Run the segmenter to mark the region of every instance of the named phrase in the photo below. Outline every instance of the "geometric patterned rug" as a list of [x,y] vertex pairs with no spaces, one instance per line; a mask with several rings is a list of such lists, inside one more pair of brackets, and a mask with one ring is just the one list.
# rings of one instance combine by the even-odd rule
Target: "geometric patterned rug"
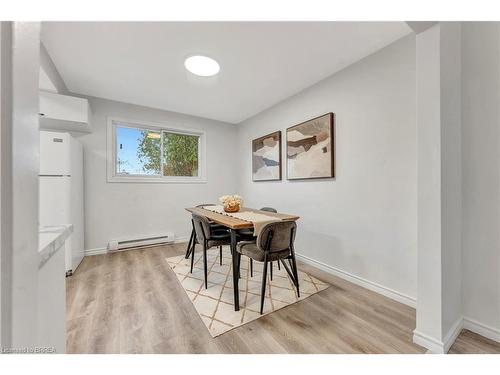
[[167,258],[167,263],[176,275],[179,281],[211,335],[215,337],[235,328],[304,299],[329,287],[329,285],[299,270],[300,299],[298,298],[293,284],[283,266],[278,271],[277,262],[273,266],[273,281],[270,280],[269,265],[263,315],[260,315],[260,295],[262,279],[262,263],[253,261],[253,277],[250,277],[249,258],[242,256],[241,261],[239,288],[240,294],[240,311],[234,311],[233,298],[231,256],[229,246],[223,246],[223,265],[219,265],[219,248],[214,248],[207,251],[208,277],[208,289],[204,289],[204,279],[202,251],[198,245],[195,254],[193,273],[190,273],[190,259],[185,259],[183,255]]

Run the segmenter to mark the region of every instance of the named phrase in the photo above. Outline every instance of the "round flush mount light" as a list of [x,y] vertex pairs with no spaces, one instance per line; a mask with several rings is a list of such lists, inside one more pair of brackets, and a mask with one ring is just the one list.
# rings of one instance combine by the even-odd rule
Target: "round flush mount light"
[[184,65],[187,70],[192,73],[199,76],[207,77],[215,75],[220,71],[220,66],[217,61],[209,57],[200,55],[197,55],[186,58]]

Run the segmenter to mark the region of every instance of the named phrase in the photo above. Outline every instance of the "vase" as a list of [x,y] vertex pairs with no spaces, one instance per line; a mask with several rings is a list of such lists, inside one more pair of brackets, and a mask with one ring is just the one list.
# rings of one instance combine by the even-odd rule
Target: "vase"
[[225,203],[223,207],[225,212],[231,213],[238,212],[240,209],[240,204],[238,203],[227,203],[226,205]]

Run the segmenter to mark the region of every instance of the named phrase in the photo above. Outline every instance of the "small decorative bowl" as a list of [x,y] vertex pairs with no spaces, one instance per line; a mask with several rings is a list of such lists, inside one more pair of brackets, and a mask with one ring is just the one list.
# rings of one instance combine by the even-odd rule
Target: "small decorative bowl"
[[240,204],[238,203],[231,203],[227,204],[223,204],[225,205],[223,207],[225,212],[231,213],[238,212],[240,209]]

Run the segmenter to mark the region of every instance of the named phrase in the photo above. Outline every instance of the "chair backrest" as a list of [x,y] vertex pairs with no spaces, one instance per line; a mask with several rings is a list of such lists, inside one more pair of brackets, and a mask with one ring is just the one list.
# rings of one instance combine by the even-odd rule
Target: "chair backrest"
[[294,221],[280,221],[267,224],[263,227],[257,238],[257,246],[264,251],[275,252],[287,249],[293,246],[297,226]]
[[264,207],[260,208],[261,211],[265,211],[270,212],[277,213],[277,210],[271,207]]
[[195,232],[198,242],[202,244],[204,241],[212,236],[211,231],[210,223],[209,221],[206,217],[200,216],[193,214],[192,217]]

